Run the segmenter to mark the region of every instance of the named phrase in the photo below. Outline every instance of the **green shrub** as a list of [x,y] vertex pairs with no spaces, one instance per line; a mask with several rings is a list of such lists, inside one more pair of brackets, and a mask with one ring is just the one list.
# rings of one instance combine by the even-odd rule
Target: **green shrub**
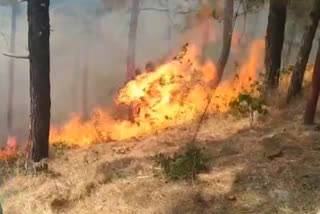
[[173,180],[191,179],[195,179],[197,174],[207,171],[207,167],[206,164],[207,160],[204,155],[203,150],[205,149],[200,148],[193,144],[188,144],[185,149],[185,152],[181,153],[176,153],[172,156],[167,156],[163,154],[159,154],[155,156],[155,160],[157,164],[161,167],[165,175],[169,178]]
[[294,66],[292,65],[287,66],[289,67],[283,67],[280,71],[280,75],[286,75],[291,74],[294,68]]
[[268,113],[266,106],[265,101],[260,98],[255,97],[249,93],[245,92],[241,93],[240,93],[238,97],[234,100],[229,103],[230,108],[231,112],[237,116],[248,117],[249,117],[250,121],[250,125],[254,124],[253,123],[253,117],[255,112],[256,112],[261,115],[264,115]]

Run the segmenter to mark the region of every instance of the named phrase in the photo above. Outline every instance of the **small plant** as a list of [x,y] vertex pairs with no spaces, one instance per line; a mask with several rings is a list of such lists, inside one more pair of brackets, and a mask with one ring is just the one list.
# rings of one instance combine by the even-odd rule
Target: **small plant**
[[261,98],[253,97],[250,93],[244,92],[239,94],[239,95],[236,99],[229,103],[230,108],[232,113],[233,113],[238,116],[247,117],[249,117],[250,122],[250,126],[252,126],[254,117],[254,113],[256,112],[261,115],[263,115],[267,114],[267,111],[265,102]]
[[200,148],[193,144],[187,145],[184,153],[176,153],[172,156],[167,156],[163,154],[159,154],[154,157],[157,164],[160,165],[165,175],[169,178],[175,180],[192,179],[193,181],[196,177],[196,175],[207,170],[207,166],[206,165],[207,159],[204,157],[203,148]]
[[283,67],[280,71],[280,75],[288,75],[292,74],[292,72],[294,68],[292,65],[287,66],[289,67]]

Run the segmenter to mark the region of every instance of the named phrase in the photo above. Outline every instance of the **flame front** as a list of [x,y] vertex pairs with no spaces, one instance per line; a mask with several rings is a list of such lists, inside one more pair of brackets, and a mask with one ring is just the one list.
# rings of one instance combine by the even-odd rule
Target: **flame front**
[[60,142],[75,145],[88,145],[99,141],[120,140],[124,140],[140,136],[148,135],[160,130],[170,127],[191,122],[199,117],[203,112],[207,104],[209,99],[211,99],[211,104],[209,108],[209,113],[220,112],[227,112],[229,108],[229,103],[243,91],[250,89],[252,83],[256,78],[257,72],[262,68],[264,41],[260,40],[252,43],[249,53],[248,60],[242,65],[236,79],[228,81],[223,81],[214,91],[209,87],[211,83],[215,81],[217,74],[213,61],[207,61],[202,65],[198,59],[199,53],[196,46],[191,45],[183,50],[181,54],[174,59],[157,68],[154,72],[141,74],[131,81],[126,84],[120,91],[116,99],[116,104],[129,107],[134,109],[133,120],[120,120],[112,117],[108,110],[99,109],[95,109],[92,117],[89,121],[83,122],[80,116],[74,115],[70,121],[60,128],[52,127],[50,135],[50,142],[55,143]]

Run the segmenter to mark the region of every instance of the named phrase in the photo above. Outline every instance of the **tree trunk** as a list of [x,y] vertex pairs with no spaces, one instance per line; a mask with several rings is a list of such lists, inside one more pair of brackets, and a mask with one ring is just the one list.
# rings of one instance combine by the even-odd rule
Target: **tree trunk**
[[172,9],[171,8],[170,3],[169,1],[171,0],[167,0],[167,5],[168,11],[167,11],[168,27],[167,31],[168,47],[168,55],[170,55],[171,50],[172,46],[171,48],[172,33],[172,30],[171,15],[170,13]]
[[[14,87],[14,69],[15,63],[13,58],[10,58],[9,60],[8,77],[9,75],[8,88],[8,106],[7,119],[8,135],[12,137],[13,121],[13,107]],[[10,49],[10,53],[14,55],[15,50],[16,34],[16,20],[18,5],[13,3],[12,7],[11,26],[11,30]]]
[[72,95],[72,111],[77,112],[78,112],[79,108],[79,75],[79,71],[81,71],[81,61],[80,56],[78,51],[75,55],[74,60],[73,80]]
[[249,40],[250,42],[255,39],[256,35],[257,27],[258,29],[259,16],[259,12],[256,12],[254,18],[253,24],[252,25],[251,30],[249,34]]
[[315,36],[319,21],[320,17],[320,0],[314,0],[314,4],[312,10],[310,14],[310,24],[306,27],[301,43],[296,63],[293,70],[293,74],[291,78],[291,82],[289,88],[287,98],[287,104],[288,102],[289,104],[293,97],[294,97],[301,93],[303,80],[305,71],[309,58],[310,53],[312,48],[313,41]]
[[210,33],[210,21],[209,19],[204,21],[203,22],[203,30],[201,44],[201,63],[204,63],[206,59],[206,51],[208,46]]
[[51,105],[50,90],[50,35],[49,10],[50,0],[28,0],[28,22],[29,26],[28,41],[30,56],[30,76],[31,116],[31,134],[30,132],[31,146],[30,157],[32,162],[38,162],[48,157],[49,144],[50,114]]
[[224,10],[223,21],[223,45],[221,54],[219,59],[217,63],[217,68],[218,76],[216,85],[218,85],[221,80],[225,68],[229,57],[231,46],[233,31],[234,8],[234,0],[225,0]]
[[285,32],[286,19],[287,7],[287,0],[270,0],[270,5],[268,21],[266,40],[266,45],[265,64],[266,74],[264,82],[264,93],[268,93],[277,88],[279,83],[280,72],[281,66],[281,59],[284,40]]
[[287,52],[285,58],[285,65],[287,68],[290,64],[290,60],[292,55],[292,49],[294,44],[295,38],[296,40],[297,28],[297,22],[294,22],[292,28],[290,32],[291,37],[288,43],[288,47]]
[[135,78],[135,61],[136,43],[137,31],[138,23],[138,19],[139,13],[140,7],[139,9],[140,0],[132,0],[131,16],[130,20],[129,33],[128,43],[127,58],[127,66],[126,81],[129,81]]
[[320,42],[319,44],[315,65],[313,73],[312,82],[312,90],[309,98],[307,104],[304,119],[304,123],[308,125],[310,125],[314,123],[314,119],[316,111],[318,101],[320,90]]
[[172,28],[171,23],[169,23],[167,35],[168,45],[168,56],[171,52],[172,48],[171,41],[172,43]]
[[[83,117],[85,120],[88,119],[89,115],[88,106],[88,86],[89,70],[88,65],[89,67],[89,54],[86,54],[84,59],[83,69],[82,90],[82,105]],[[85,51],[85,53],[88,53],[89,50],[88,49],[83,51]]]

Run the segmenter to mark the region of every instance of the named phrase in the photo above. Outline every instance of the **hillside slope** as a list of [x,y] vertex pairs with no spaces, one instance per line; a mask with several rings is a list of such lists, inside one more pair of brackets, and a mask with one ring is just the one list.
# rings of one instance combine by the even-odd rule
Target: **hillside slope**
[[302,126],[302,106],[293,109],[279,110],[273,109],[265,119],[256,121],[254,127],[250,129],[248,119],[239,119],[224,115],[211,116],[202,127],[198,139],[199,145],[205,146],[205,152],[209,158],[209,171],[199,175],[195,181],[172,181],[167,179],[151,158],[155,155],[160,153],[171,154],[182,149],[190,139],[194,129],[194,125],[188,125],[168,130],[155,136],[128,142],[117,142],[95,145],[89,148],[69,149],[58,149],[52,150],[52,158],[49,163],[49,172],[38,175],[28,175],[20,174],[3,185],[0,190],[0,196],[5,214],[49,214],[53,213],[78,214],[99,214],[103,213],[122,214],[206,214],[217,213],[221,214],[258,213],[270,214],[275,213],[316,213],[320,211],[320,131]]

